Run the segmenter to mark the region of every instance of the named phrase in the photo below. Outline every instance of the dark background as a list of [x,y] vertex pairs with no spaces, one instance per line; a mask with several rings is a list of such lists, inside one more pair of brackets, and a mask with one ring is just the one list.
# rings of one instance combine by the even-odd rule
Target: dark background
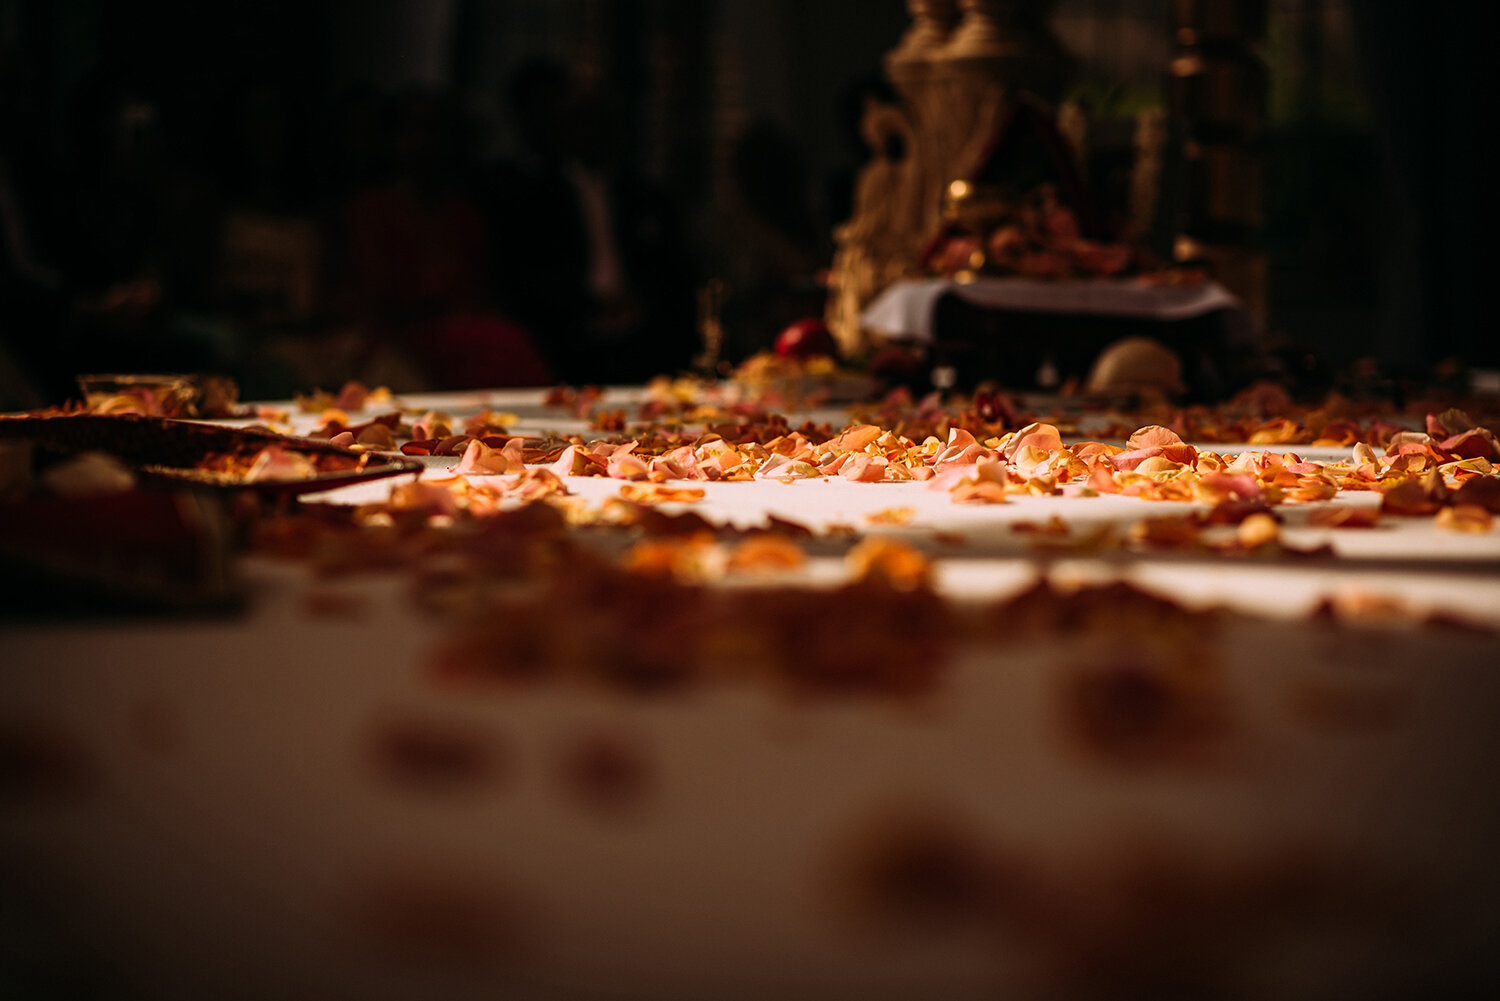
[[[786,317],[818,310],[811,274],[831,257],[831,231],[863,152],[849,137],[848,95],[873,76],[910,21],[900,0],[851,5],[837,0],[430,0],[373,0],[369,2],[6,0],[0,3],[0,72],[4,119],[0,147],[32,262],[58,277],[58,297],[39,296],[27,276],[7,275],[2,334],[23,368],[129,367],[135,345],[143,368],[218,365],[241,377],[250,396],[280,393],[332,375],[342,356],[303,364],[321,350],[309,324],[258,321],[207,295],[214,259],[199,250],[212,213],[230,201],[320,220],[356,182],[329,153],[330,129],[353,94],[395,94],[415,84],[442,89],[464,113],[464,156],[473,164],[513,158],[520,147],[505,104],[505,81],[521,60],[539,53],[589,67],[617,98],[625,154],[677,207],[698,280],[729,277],[733,343],[744,353],[766,343]],[[1349,0],[1266,0],[1253,8],[1265,31],[1249,41],[1267,71],[1262,246],[1268,258],[1263,336],[1339,370],[1367,356],[1392,369],[1422,373],[1446,362],[1483,367],[1500,365],[1495,336],[1479,318],[1477,221],[1489,190],[1479,182],[1494,97],[1479,85],[1479,34],[1449,5],[1355,4]],[[1103,117],[1159,101],[1174,46],[1172,0],[1058,0],[1038,5],[1072,60],[1075,87]],[[127,245],[111,246],[100,234],[144,230],[173,279],[165,306],[174,311],[170,336],[89,354],[61,360],[80,301],[97,302],[121,276]],[[123,208],[99,182],[123,145],[150,160],[156,179],[148,202]],[[504,231],[491,240],[525,248],[532,235]],[[136,212],[123,222],[89,213]]]

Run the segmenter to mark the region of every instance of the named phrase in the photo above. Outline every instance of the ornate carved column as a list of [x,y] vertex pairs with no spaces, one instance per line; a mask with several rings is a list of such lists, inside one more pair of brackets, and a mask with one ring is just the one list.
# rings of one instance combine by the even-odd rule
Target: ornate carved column
[[907,7],[913,23],[895,48],[887,55],[887,66],[928,59],[945,43],[951,30],[955,7],[954,0],[908,0]]
[[956,11],[953,0],[907,0],[912,24],[885,59],[885,73],[902,100],[896,105],[867,104],[861,128],[872,158],[857,177],[852,217],[834,232],[836,247],[825,316],[845,355],[859,354],[865,346],[860,320],[862,309],[876,293],[907,271],[913,264],[928,223],[927,203],[937,204],[932,189],[941,161],[932,138],[934,133],[932,88],[936,62],[950,36]]
[[1010,15],[1016,5],[1013,0],[960,0],[958,5],[962,12],[962,20],[953,33],[946,48],[946,55],[948,59],[971,58],[998,59],[1017,56],[1021,53],[1013,35],[1002,29],[1001,22],[1014,22]]
[[1003,119],[1007,104],[1019,89],[1038,89],[1050,99],[1060,49],[1040,25],[1046,0],[907,0],[912,24],[885,59],[885,72],[901,99],[899,106],[867,108],[864,129],[874,157],[858,178],[854,213],[849,223],[838,229],[827,319],[847,354],[865,347],[859,321],[861,309],[876,293],[914,267],[921,245],[941,226],[944,194],[950,182],[973,175]]
[[906,152],[909,176],[909,202],[898,209],[899,224],[909,238],[906,250],[914,256],[922,235],[931,231],[936,222],[951,149],[957,140],[947,109],[952,88],[945,61],[955,22],[956,7],[952,0],[908,0],[908,8],[914,19],[912,28],[886,59],[886,74],[902,98],[912,131],[911,148]]

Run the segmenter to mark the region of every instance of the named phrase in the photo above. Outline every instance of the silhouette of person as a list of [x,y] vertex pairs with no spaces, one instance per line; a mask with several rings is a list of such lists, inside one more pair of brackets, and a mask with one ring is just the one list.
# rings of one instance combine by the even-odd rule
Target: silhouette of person
[[71,373],[65,372],[54,349],[64,303],[63,274],[54,264],[47,241],[53,198],[47,181],[53,166],[35,154],[45,146],[38,138],[38,110],[34,67],[16,50],[0,48],[0,409],[28,408],[59,401],[71,389]]
[[621,157],[621,130],[625,112],[601,85],[547,59],[532,59],[519,66],[509,82],[508,97],[517,132],[525,148],[520,156],[492,168],[481,189],[497,251],[494,278],[500,297],[538,337],[540,345],[562,379],[577,383],[633,383],[687,366],[697,348],[695,294],[692,270],[673,204]]
[[457,109],[445,94],[418,89],[399,97],[393,115],[392,180],[365,187],[351,198],[344,209],[342,253],[346,255],[355,309],[362,315],[374,347],[396,352],[419,373],[428,389],[542,385],[554,378],[525,330],[498,312],[488,296],[489,242],[484,219],[459,182]]
[[815,219],[803,156],[793,140],[779,127],[767,119],[752,121],[732,144],[730,160],[730,188],[722,201],[720,271],[728,287],[725,324],[727,360],[736,362],[771,347],[777,335],[795,321],[822,314],[827,292],[817,281],[817,272],[829,257],[827,239]]

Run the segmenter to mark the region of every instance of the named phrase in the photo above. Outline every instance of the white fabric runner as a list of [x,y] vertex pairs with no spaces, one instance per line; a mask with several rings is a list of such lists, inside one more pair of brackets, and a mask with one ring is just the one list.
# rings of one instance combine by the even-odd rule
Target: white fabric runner
[[1150,285],[1137,280],[1102,279],[1066,282],[1051,282],[1019,277],[984,277],[967,283],[949,279],[904,280],[894,283],[878,295],[862,313],[865,326],[895,340],[932,341],[934,308],[940,297],[951,292],[976,305],[1002,310],[1100,315],[1172,321],[1194,318],[1219,309],[1239,308],[1240,302],[1222,286],[1211,281],[1190,285]]

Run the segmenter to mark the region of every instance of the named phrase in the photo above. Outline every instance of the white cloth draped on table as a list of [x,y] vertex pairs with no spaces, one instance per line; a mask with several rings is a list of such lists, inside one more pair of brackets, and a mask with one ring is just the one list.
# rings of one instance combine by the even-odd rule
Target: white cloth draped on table
[[934,337],[933,320],[936,304],[942,296],[951,292],[976,305],[1002,310],[1097,315],[1173,321],[1190,319],[1221,309],[1238,309],[1241,303],[1221,285],[1210,281],[1187,285],[1153,285],[1134,280],[1103,279],[1060,283],[1017,277],[986,277],[967,282],[941,278],[898,281],[879,294],[863,311],[863,325],[891,339],[930,342]]

